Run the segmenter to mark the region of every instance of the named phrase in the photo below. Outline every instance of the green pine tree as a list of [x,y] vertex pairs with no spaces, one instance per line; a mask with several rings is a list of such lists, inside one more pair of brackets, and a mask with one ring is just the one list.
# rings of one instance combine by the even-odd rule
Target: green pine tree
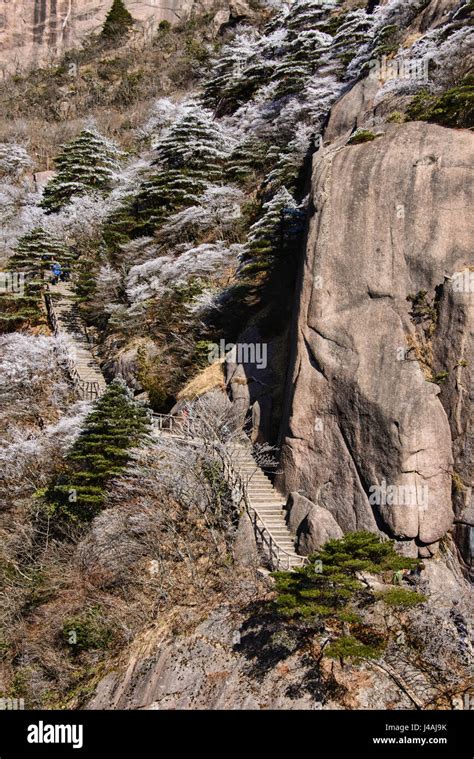
[[231,146],[220,130],[213,122],[211,114],[203,109],[196,106],[187,111],[174,125],[156,147],[156,157],[154,161],[155,173],[143,180],[135,194],[127,199],[119,209],[111,214],[104,227],[103,238],[111,251],[134,238],[152,235],[169,215],[197,202],[207,183],[222,178]]
[[63,147],[62,151],[56,160],[57,173],[47,185],[44,190],[42,200],[40,205],[49,212],[56,212],[69,202],[73,196],[95,191],[106,192],[110,190],[114,171],[118,166],[118,160],[121,154],[116,145],[93,129],[84,129],[77,137]]
[[248,47],[239,36],[224,47],[218,59],[215,63],[209,78],[205,83],[203,88],[202,101],[205,106],[214,109],[217,116],[221,116],[232,113],[244,102],[250,100],[257,90],[268,81],[275,66],[273,55],[267,59]]
[[159,143],[156,150],[157,156],[155,163],[170,169],[176,169],[184,171],[188,175],[210,181],[217,180],[221,178],[229,152],[229,139],[225,137],[217,125],[210,112],[197,106],[187,110],[183,116],[173,126],[168,133]]
[[128,199],[122,206],[111,214],[107,219],[103,229],[103,238],[110,251],[116,251],[122,245],[139,237],[152,235],[157,228],[166,220],[167,216],[185,207],[196,203],[205,186],[204,181],[192,177],[181,171],[173,170],[163,170],[149,177],[141,183],[136,194]]
[[12,271],[21,271],[35,279],[42,279],[45,271],[49,269],[53,263],[59,263],[64,266],[69,265],[73,257],[72,251],[56,238],[41,227],[37,227],[20,238],[13,255],[8,262],[8,268]]
[[[334,658],[345,659],[373,658],[380,655],[385,645],[384,637],[368,625],[363,623],[359,613],[361,609],[372,604],[377,596],[360,580],[360,573],[379,575],[387,572],[391,575],[401,570],[417,568],[419,560],[401,556],[396,552],[392,541],[383,541],[375,534],[364,531],[346,534],[342,539],[328,541],[322,548],[309,558],[309,563],[293,572],[275,572],[276,588],[278,594],[275,604],[276,611],[285,620],[299,620],[308,625],[310,629],[320,629],[321,623],[331,630],[332,641],[325,651],[325,655]],[[406,594],[410,592],[413,603],[423,602],[426,597],[406,590],[402,602],[407,606]]]
[[8,292],[2,295],[1,301],[2,311],[0,318],[0,331],[9,331],[45,325],[47,322],[43,299],[46,281],[45,275],[53,263],[59,263],[63,268],[70,267],[73,255],[71,250],[57,239],[42,228],[38,227],[20,238],[13,254],[10,258],[7,265],[8,272],[21,278],[22,287],[19,292]]
[[133,18],[122,0],[113,0],[112,6],[106,18],[101,34],[102,38],[109,40],[116,40],[126,35],[133,24]]
[[66,470],[47,491],[45,496],[48,512],[53,515],[80,521],[89,521],[104,507],[107,483],[114,477],[121,474],[129,461],[129,450],[139,444],[148,431],[149,425],[148,413],[142,405],[135,401],[124,383],[120,380],[114,380],[94,406],[92,411],[86,418],[83,429],[66,458]]
[[276,83],[275,97],[279,98],[298,93],[303,91],[307,80],[316,70],[325,48],[321,34],[332,6],[309,0],[301,0],[293,3],[283,21],[284,26],[287,31],[287,36],[278,61],[272,72],[271,81]]
[[270,144],[258,138],[251,136],[236,145],[229,158],[226,170],[226,176],[232,181],[236,181],[245,185],[249,182],[255,185],[255,179],[259,177],[263,178],[264,173],[272,167],[272,161],[270,157],[272,152]]
[[186,173],[176,170],[165,170],[151,177],[142,184],[136,198],[136,213],[141,222],[149,226],[149,232],[165,220],[167,216],[187,206],[197,203],[198,197],[204,189],[205,183],[196,177],[190,177]]
[[312,141],[306,129],[297,129],[294,136],[275,157],[272,168],[265,178],[264,185],[267,191],[275,192],[283,186],[295,192],[298,185],[298,181],[303,170],[304,174],[305,160],[309,155],[313,145]]
[[100,270],[101,262],[100,250],[95,250],[82,255],[75,268],[75,274],[73,283],[77,306],[81,317],[88,326],[93,326],[99,329],[104,329],[107,323],[107,319],[102,310],[98,313],[96,304],[97,278]]
[[263,204],[263,214],[250,228],[248,238],[247,249],[244,259],[246,263],[241,272],[241,278],[250,277],[260,272],[267,273],[271,270],[277,260],[291,254],[295,240],[301,232],[303,215],[293,198],[286,188],[282,187],[270,200]]
[[328,3],[322,3],[317,0],[300,0],[291,4],[288,14],[284,16],[284,25],[291,33],[299,33],[325,27],[328,13],[334,9],[334,4]]

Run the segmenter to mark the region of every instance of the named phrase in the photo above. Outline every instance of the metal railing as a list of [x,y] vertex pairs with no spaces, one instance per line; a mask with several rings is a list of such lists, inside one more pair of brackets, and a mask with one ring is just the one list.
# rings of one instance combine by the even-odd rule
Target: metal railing
[[[67,349],[61,346],[60,350],[66,364],[67,371],[70,376],[76,391],[81,398],[85,400],[94,400],[100,397],[101,393],[101,387],[99,382],[82,379],[77,369],[76,362]],[[53,305],[51,293],[47,290],[44,295],[48,317],[55,336],[60,336],[60,332],[58,320]]]
[[[236,484],[240,494],[240,498],[248,515],[252,525],[257,544],[263,549],[273,570],[290,570],[296,566],[302,566],[308,562],[307,557],[299,556],[295,553],[290,553],[286,549],[282,548],[261,516],[251,502],[247,490],[247,486],[242,477],[235,467],[232,459],[229,455],[225,464],[225,473],[228,480]],[[256,469],[258,467],[257,462],[255,462]]]
[[51,292],[46,291],[44,295],[45,299],[47,312],[49,321],[56,337],[59,331],[59,327],[56,315],[53,308],[52,301]]
[[[224,466],[224,476],[232,490],[237,504],[243,503],[245,510],[249,517],[253,528],[257,545],[262,548],[272,569],[290,570],[297,566],[304,566],[308,561],[307,557],[299,556],[295,553],[290,553],[279,545],[278,541],[267,526],[259,513],[250,501],[247,490],[247,484],[235,467],[232,457],[225,447],[219,447],[219,456]],[[178,415],[152,413],[153,425],[160,431],[177,437],[186,438],[191,442],[192,428],[192,419],[182,414]],[[259,468],[257,462],[255,462],[255,469]],[[196,444],[199,440],[195,439],[192,441]]]
[[294,553],[290,554],[280,546],[254,507],[246,499],[246,509],[252,524],[257,543],[263,547],[272,568],[280,570],[284,569],[290,570],[297,566],[302,566],[307,563],[307,558]]

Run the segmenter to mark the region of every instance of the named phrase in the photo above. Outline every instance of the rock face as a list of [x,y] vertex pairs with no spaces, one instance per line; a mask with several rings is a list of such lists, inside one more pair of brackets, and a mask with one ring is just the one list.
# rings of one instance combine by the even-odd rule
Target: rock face
[[441,372],[445,366],[451,368],[441,387],[440,398],[448,417],[453,445],[454,463],[453,488],[453,503],[455,515],[455,525],[454,532],[461,555],[474,580],[474,504],[473,493],[474,465],[474,380],[472,367],[474,366],[474,271],[472,267],[455,273],[452,279],[446,280],[440,300],[438,326],[434,343],[434,353],[437,372]]
[[278,360],[274,343],[268,343],[263,340],[257,328],[251,327],[241,334],[234,353],[229,352],[225,361],[226,382],[234,407],[243,422],[249,409],[252,408],[251,437],[253,442],[262,442],[270,437],[270,421],[272,406],[272,400],[268,393],[268,389],[274,382],[274,373],[273,369]]
[[[99,32],[112,4],[112,0],[0,0],[0,77],[31,67],[47,65],[55,61],[62,52],[78,45],[87,34]],[[142,2],[135,0],[127,0],[126,5],[136,22],[137,32],[143,34],[153,31],[161,20],[167,20],[172,23],[181,20],[190,14],[195,6],[204,7],[204,4],[193,0],[149,0]]]
[[[473,157],[473,137],[468,131],[447,129],[423,123],[384,126],[384,134],[373,141],[357,145],[347,145],[350,130],[344,135],[330,123],[328,129],[335,141],[315,156],[312,184],[313,209],[299,291],[291,379],[288,390],[279,485],[285,494],[296,490],[329,511],[344,531],[362,529],[381,530],[403,541],[414,540],[420,549],[439,540],[452,526],[454,517],[452,501],[453,441],[458,470],[471,467],[472,447],[467,446],[470,371],[468,355],[472,349],[472,292],[454,309],[446,277],[472,266],[469,170]],[[468,525],[470,509],[465,502],[457,505],[459,524]],[[429,339],[421,340],[416,322],[421,319],[424,325],[433,320]],[[419,319],[407,296],[416,296],[427,312]],[[445,386],[432,381],[441,370],[450,378]],[[351,111],[360,108],[360,93],[348,103]],[[339,127],[349,121],[338,112]]]
[[[151,630],[148,641],[135,645],[124,670],[120,669],[111,672],[100,681],[95,694],[86,709],[145,709],[282,710],[341,708],[341,702],[328,700],[322,705],[304,658],[299,653],[286,657],[280,666],[268,666],[261,662],[265,655],[264,648],[270,644],[276,652],[287,643],[276,629],[251,625],[229,608],[222,607],[213,611],[191,634],[165,636],[162,630]],[[323,660],[321,667],[332,671],[347,696],[342,708],[385,708],[388,703],[392,708],[409,709],[410,703],[403,693],[393,688],[393,682],[382,672],[375,673],[363,665],[363,675],[340,668],[339,664]]]
[[308,555],[320,548],[329,540],[343,538],[343,532],[330,512],[321,506],[314,503],[297,493],[290,493],[286,507],[288,515],[288,526],[297,536],[297,542],[296,547],[299,554]]

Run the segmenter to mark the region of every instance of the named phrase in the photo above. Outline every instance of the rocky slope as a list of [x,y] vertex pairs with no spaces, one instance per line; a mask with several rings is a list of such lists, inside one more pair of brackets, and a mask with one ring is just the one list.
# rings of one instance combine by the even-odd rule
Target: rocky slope
[[[28,68],[52,64],[66,51],[79,45],[87,35],[100,32],[105,18],[112,4],[112,0],[0,0],[0,77]],[[172,23],[186,18],[194,11],[203,13],[207,0],[150,0],[144,2],[134,0],[127,5],[135,21],[134,34],[141,39],[146,38],[153,34],[161,20],[166,20]]]
[[[88,709],[249,709],[253,710],[322,709],[324,704],[319,700],[317,682],[311,683],[311,670],[306,668],[299,655],[288,656],[274,667],[267,667],[259,659],[259,648],[264,643],[271,644],[272,630],[264,630],[256,624],[249,624],[230,607],[223,606],[213,612],[191,633],[174,640],[161,633],[150,635],[139,643],[128,661],[126,673],[112,672],[100,682]],[[323,708],[340,708],[343,693],[347,708],[384,708],[387,699],[392,699],[393,708],[410,708],[410,699],[401,692],[393,694],[393,684],[386,673],[368,667],[356,675],[338,670],[338,682],[334,685],[340,699],[326,701]],[[276,649],[280,643],[277,632],[273,643]],[[357,694],[350,694],[350,687],[357,686]]]
[[[442,584],[444,591],[425,616],[434,615],[438,629],[433,638],[433,648],[422,662],[404,660],[405,652],[396,646],[384,662],[364,662],[354,667],[321,658],[318,643],[298,649],[289,631],[282,630],[272,619],[252,612],[252,606],[226,602],[209,611],[204,619],[193,609],[180,610],[190,629],[175,635],[169,635],[174,622],[166,621],[139,637],[128,653],[99,683],[86,708],[93,709],[249,709],[255,710],[374,709],[394,709],[433,708],[428,699],[436,690],[429,681],[433,665],[430,656],[441,666],[445,657],[450,660],[454,674],[458,666],[449,650],[457,635],[456,622],[463,624],[467,608],[462,579],[446,567],[445,562],[435,559],[423,576],[422,588],[436,591]],[[444,708],[463,708],[457,696],[444,702]],[[462,635],[454,645],[471,651],[470,645]]]

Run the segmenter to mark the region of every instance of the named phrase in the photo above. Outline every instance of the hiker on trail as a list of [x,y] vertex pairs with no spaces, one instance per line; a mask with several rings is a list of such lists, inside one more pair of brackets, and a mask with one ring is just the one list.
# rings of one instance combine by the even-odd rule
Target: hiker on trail
[[60,264],[54,263],[51,268],[53,276],[52,279],[53,284],[57,284],[61,279],[62,275],[62,268]]

